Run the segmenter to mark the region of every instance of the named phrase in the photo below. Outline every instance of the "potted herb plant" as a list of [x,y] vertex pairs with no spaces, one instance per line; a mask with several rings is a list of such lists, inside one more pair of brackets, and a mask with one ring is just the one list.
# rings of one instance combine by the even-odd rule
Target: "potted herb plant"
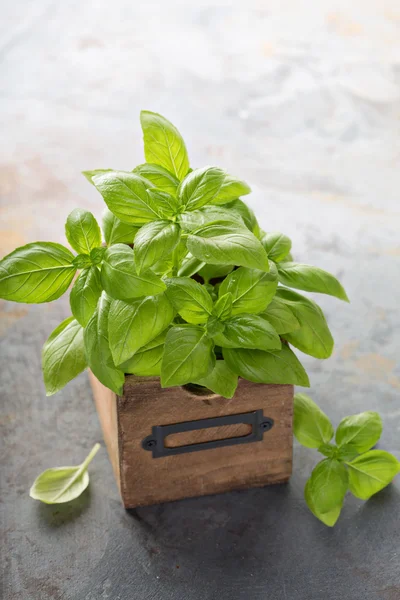
[[321,269],[292,261],[290,239],[282,233],[262,231],[251,209],[239,198],[250,193],[249,185],[217,167],[190,168],[186,146],[178,130],[162,116],[145,110],[141,114],[146,162],[127,172],[110,169],[87,171],[83,174],[98,189],[107,207],[103,220],[103,234],[93,214],[77,208],[66,218],[66,237],[75,254],[59,243],[37,242],[18,248],[0,261],[0,297],[14,302],[41,303],[58,299],[73,283],[70,294],[71,315],[53,331],[43,347],[43,375],[48,396],[55,393],[88,367],[100,420],[124,504],[128,507],[287,480],[291,474],[293,385],[309,386],[308,376],[291,347],[322,360],[332,354],[333,339],[320,306],[296,290],[329,294],[347,302],[346,292],[334,276]]

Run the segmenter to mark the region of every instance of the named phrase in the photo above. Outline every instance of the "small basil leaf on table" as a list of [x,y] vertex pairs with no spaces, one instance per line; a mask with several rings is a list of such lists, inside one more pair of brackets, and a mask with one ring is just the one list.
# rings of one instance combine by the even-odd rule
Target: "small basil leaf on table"
[[102,285],[106,292],[115,299],[126,300],[148,295],[155,295],[163,292],[166,288],[165,284],[159,277],[149,270],[140,275],[137,275],[134,257],[134,251],[129,246],[122,244],[116,244],[108,248],[104,256],[101,274]]
[[30,497],[48,504],[56,504],[68,502],[80,496],[87,487],[89,483],[89,476],[87,470],[88,466],[100,448],[100,444],[95,444],[83,463],[77,466],[52,468],[45,470],[42,474],[37,477],[30,490]]
[[225,348],[222,350],[223,356],[231,370],[244,378],[257,383],[286,384],[300,385],[305,387],[309,387],[309,379],[303,367],[295,355],[287,345],[283,344],[280,351],[268,351],[245,349],[231,349]]
[[300,324],[289,307],[280,298],[276,297],[268,304],[267,308],[264,312],[260,313],[260,316],[268,321],[274,327],[278,334],[283,335],[281,334],[289,333],[299,328]]
[[85,327],[96,309],[98,301],[102,292],[102,288],[100,274],[98,268],[92,266],[83,270],[77,278],[71,290],[70,297],[70,306],[73,315],[82,326]]
[[278,264],[278,277],[280,282],[287,286],[310,292],[317,292],[333,296],[345,301],[349,302],[348,298],[344,289],[338,280],[334,276],[320,268],[294,262],[283,262]]
[[102,224],[105,241],[108,246],[120,243],[132,244],[139,228],[123,222],[118,219],[110,210],[106,209],[103,214]]
[[336,431],[336,441],[339,447],[345,446],[348,451],[353,450],[361,454],[371,449],[378,441],[382,433],[382,421],[380,416],[377,412],[371,411],[367,411],[359,414],[346,417],[341,421]]
[[212,311],[214,315],[223,321],[229,318],[232,312],[233,300],[232,293],[228,292],[219,297],[219,298],[215,303]]
[[294,434],[298,441],[304,446],[310,448],[319,448],[324,444],[328,444],[331,440],[334,434],[334,430],[332,424],[327,416],[310,397],[305,394],[299,393],[294,395],[294,419],[293,424]]
[[123,391],[123,386],[125,377],[123,371],[117,368],[114,364],[110,348],[108,330],[108,323],[109,315],[112,299],[104,292],[102,292],[97,308],[84,331],[84,340],[87,359],[89,367],[100,382],[117,394],[121,395]]
[[277,273],[273,269],[268,273],[255,269],[250,269],[245,267],[241,267],[231,273],[224,279],[219,288],[219,296],[220,298],[228,292],[232,294],[232,315],[247,313],[260,313],[265,310],[275,295],[277,287]]
[[146,158],[147,163],[157,164],[166,169],[175,176],[178,180],[182,180],[187,174],[189,170],[189,161],[185,144],[181,135],[177,129],[172,123],[162,116],[156,113],[148,111],[142,111],[140,117],[143,132],[145,159]]
[[84,254],[89,254],[92,249],[101,245],[101,230],[93,214],[88,211],[82,209],[76,208],[68,215],[65,227],[65,232],[69,243],[76,252]]
[[57,392],[86,368],[87,364],[83,339],[83,329],[76,319],[70,317],[62,322],[51,334],[45,343],[42,352],[42,367],[47,396],[51,396]]
[[196,230],[187,237],[187,247],[191,254],[204,261],[211,264],[234,264],[240,266],[244,266],[265,271],[269,271],[269,264],[267,255],[259,240],[244,226],[236,226],[231,223],[223,221],[215,221]]
[[215,365],[215,355],[213,351],[213,342],[207,337],[203,328],[193,325],[173,326],[168,332],[165,343],[165,347],[161,370],[161,383],[162,387],[167,387],[187,384],[196,381],[205,377],[211,372]]
[[152,183],[154,187],[173,195],[176,195],[176,191],[179,184],[179,179],[166,169],[160,165],[149,163],[145,163],[140,165],[139,165],[133,169],[133,173],[138,174]]
[[395,456],[383,450],[371,450],[346,463],[349,469],[349,489],[356,497],[363,500],[367,500],[388,485],[400,471],[400,463]]
[[164,293],[156,296],[150,296],[129,302],[114,300],[111,305],[109,316],[109,342],[114,363],[118,366],[130,359],[138,350],[160,334],[172,321],[175,315],[174,308]]
[[219,346],[226,348],[246,348],[264,350],[281,350],[281,341],[279,336],[270,323],[258,315],[248,314],[239,314],[224,321],[224,331],[214,336],[214,342]]
[[260,237],[260,228],[257,220],[254,213],[251,208],[240,199],[235,199],[234,201],[224,205],[224,208],[240,216],[248,229],[259,239]]
[[11,301],[27,303],[38,303],[49,302],[58,298],[67,290],[76,272],[76,268],[72,263],[74,256],[69,250],[60,244],[49,242],[35,242],[16,249],[0,261],[0,298]]
[[163,220],[158,220],[143,226],[137,234],[135,240],[134,253],[136,269],[138,274],[152,266],[163,257],[170,255],[178,243],[180,238],[180,229],[178,225],[169,221]]
[[276,262],[279,262],[286,258],[289,253],[291,249],[292,243],[290,239],[285,235],[281,233],[277,232],[269,232],[271,233],[266,233],[261,237],[261,242],[268,255],[269,259],[270,259]]
[[288,289],[279,287],[276,293],[276,297],[287,305],[290,309],[299,323],[301,328],[285,333],[285,339],[294,346],[303,352],[316,358],[325,359],[332,354],[334,342],[323,313],[319,306],[310,299]]
[[346,492],[348,488],[348,474],[344,464],[334,459],[327,458],[321,461],[314,469],[311,476],[306,485],[305,492],[305,498],[308,506],[316,517],[329,526],[333,526],[340,514]]
[[209,389],[213,392],[225,398],[231,399],[234,395],[238,384],[238,376],[228,366],[224,360],[217,360],[214,369],[205,377],[191,382],[196,384],[201,385]]
[[211,297],[205,288],[199,283],[188,277],[179,277],[166,279],[167,288],[166,293],[168,298],[178,312],[187,322],[195,324],[205,323],[212,312],[213,304]]
[[150,182],[140,176],[133,173],[121,171],[111,171],[93,176],[93,183],[102,196],[108,208],[118,219],[127,224],[139,226],[160,218],[149,205],[149,197],[146,190],[152,186]]
[[161,366],[164,349],[164,345],[168,329],[165,329],[161,334],[139,349],[127,362],[123,363],[120,367],[125,373],[133,374],[139,376],[161,376]]

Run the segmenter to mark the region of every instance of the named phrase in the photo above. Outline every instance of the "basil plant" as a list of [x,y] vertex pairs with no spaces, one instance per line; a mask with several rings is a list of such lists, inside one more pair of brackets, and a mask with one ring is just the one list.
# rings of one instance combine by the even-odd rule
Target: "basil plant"
[[14,302],[35,303],[51,302],[62,296],[73,283],[70,293],[71,315],[52,332],[43,348],[43,372],[47,395],[53,395],[88,366],[103,385],[122,395],[125,375],[160,376],[162,387],[199,384],[227,398],[233,397],[239,377],[258,383],[310,385],[308,376],[290,346],[321,360],[332,354],[333,339],[322,311],[314,301],[291,289],[328,294],[347,301],[346,293],[335,277],[318,268],[294,262],[290,254],[291,240],[282,233],[261,231],[252,210],[239,198],[250,193],[250,186],[218,167],[190,168],[186,146],[178,131],[165,117],[143,110],[141,117],[146,162],[127,172],[110,169],[83,172],[107,204],[101,229],[94,216],[86,210],[76,209],[67,217],[65,228],[66,237],[74,253],[65,246],[51,242],[35,242],[16,249],[0,262],[0,297]]

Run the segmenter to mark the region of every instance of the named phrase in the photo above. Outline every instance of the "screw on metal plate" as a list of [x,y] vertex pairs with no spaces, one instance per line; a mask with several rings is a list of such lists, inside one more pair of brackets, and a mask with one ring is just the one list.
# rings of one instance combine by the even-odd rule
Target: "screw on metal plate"
[[157,442],[152,436],[148,436],[142,441],[142,445],[143,449],[147,450],[151,450],[157,446]]
[[260,423],[259,427],[264,431],[268,431],[272,428],[274,423],[273,419],[269,418],[266,418]]

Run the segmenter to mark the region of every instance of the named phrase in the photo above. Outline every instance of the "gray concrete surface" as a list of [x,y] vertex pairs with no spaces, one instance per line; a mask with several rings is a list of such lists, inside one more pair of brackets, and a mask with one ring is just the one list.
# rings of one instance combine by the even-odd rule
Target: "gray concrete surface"
[[[217,164],[248,180],[255,190],[250,199],[265,229],[280,229],[292,237],[296,259],[324,267],[341,277],[352,302],[349,306],[329,298],[320,298],[337,343],[330,361],[303,360],[311,375],[311,394],[337,424],[343,415],[378,408],[385,422],[381,446],[400,456],[399,284],[400,96],[400,6],[396,0],[279,0],[168,2],[104,1],[2,2],[0,29],[0,187],[2,199],[0,254],[33,240],[63,241],[64,217],[77,205],[101,215],[102,200],[80,174],[82,169],[114,167],[128,169],[143,160],[138,114],[141,108],[159,111],[175,122],[185,136],[193,165]],[[119,502],[106,452],[102,450],[91,467],[91,488],[71,505],[48,507],[30,500],[27,492],[35,476],[46,467],[78,462],[101,435],[85,374],[56,396],[46,399],[40,372],[40,348],[54,326],[70,313],[66,297],[51,305],[31,306],[1,303],[2,480],[1,485],[3,596],[6,600],[245,600],[400,600],[399,512],[400,480],[366,504],[349,496],[337,527],[329,531],[309,513],[301,495],[317,455],[295,444],[294,472],[290,485],[179,502],[125,513]]]

